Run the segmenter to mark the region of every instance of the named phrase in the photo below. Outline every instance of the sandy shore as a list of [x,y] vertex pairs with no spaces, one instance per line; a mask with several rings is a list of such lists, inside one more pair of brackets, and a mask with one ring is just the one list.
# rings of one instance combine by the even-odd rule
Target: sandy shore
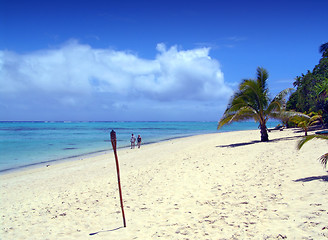
[[323,169],[317,158],[328,151],[326,141],[318,140],[309,141],[299,152],[295,145],[303,134],[291,130],[269,132],[270,143],[259,143],[259,131],[250,131],[210,134],[172,140],[143,146],[139,149],[122,149],[118,151],[120,165],[122,186],[127,227],[123,228],[118,191],[114,157],[112,153],[73,162],[67,162],[46,167],[0,175],[1,191],[1,224],[0,239],[116,239],[194,239],[328,239],[328,169]]

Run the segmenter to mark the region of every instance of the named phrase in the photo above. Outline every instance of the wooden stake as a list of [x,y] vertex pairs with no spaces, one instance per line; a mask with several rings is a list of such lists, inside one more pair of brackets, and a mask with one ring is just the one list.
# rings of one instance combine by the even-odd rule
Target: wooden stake
[[111,141],[115,157],[116,163],[117,174],[118,180],[118,184],[120,199],[121,207],[122,211],[123,221],[124,227],[126,227],[126,224],[124,211],[122,195],[120,180],[119,164],[116,149],[116,134],[114,130],[112,130],[110,134],[111,138]]

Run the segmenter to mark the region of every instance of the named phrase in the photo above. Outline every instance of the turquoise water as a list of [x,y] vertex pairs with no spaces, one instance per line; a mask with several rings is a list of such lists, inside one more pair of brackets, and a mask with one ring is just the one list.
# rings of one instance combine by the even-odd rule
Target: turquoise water
[[[219,132],[257,129],[258,125],[253,122],[249,122],[235,123],[224,127],[219,131],[216,130],[217,122],[0,122],[0,172],[31,165],[41,163],[68,158],[85,154],[104,151],[113,149],[108,135],[113,128],[116,132],[117,138],[117,147],[120,148],[129,146],[129,142],[132,132],[136,135],[140,134],[142,138],[143,144],[151,143],[179,137]],[[278,122],[272,122],[268,127],[276,126]]]

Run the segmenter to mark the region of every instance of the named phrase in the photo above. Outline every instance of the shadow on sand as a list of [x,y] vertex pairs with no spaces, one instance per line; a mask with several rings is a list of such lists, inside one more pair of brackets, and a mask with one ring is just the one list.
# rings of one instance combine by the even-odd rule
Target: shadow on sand
[[[220,148],[227,147],[231,147],[231,148],[244,146],[249,145],[255,144],[257,143],[261,143],[261,141],[257,140],[253,141],[244,143],[238,143],[226,145],[219,145],[215,147],[222,147]],[[268,141],[268,143],[273,142],[285,141],[299,139],[297,138],[301,138],[304,136],[295,136],[291,137],[288,137],[278,138],[271,140]],[[264,141],[263,143],[265,143]]]
[[249,142],[243,143],[238,143],[226,145],[220,145],[215,147],[227,148],[231,147],[231,148],[244,146],[248,145],[257,144],[255,143],[259,143],[262,141],[253,141]]
[[123,226],[113,229],[107,230],[104,230],[92,233],[89,234],[90,236],[95,235],[99,233],[110,232],[118,230],[124,228]]
[[296,180],[293,181],[295,182],[308,182],[316,180],[322,180],[326,182],[328,182],[328,175],[323,175],[325,176],[314,176],[305,178],[301,178]]

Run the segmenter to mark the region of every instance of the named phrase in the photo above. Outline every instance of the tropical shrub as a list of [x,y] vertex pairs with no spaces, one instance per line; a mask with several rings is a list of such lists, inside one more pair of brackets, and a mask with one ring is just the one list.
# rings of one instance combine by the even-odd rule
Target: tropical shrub
[[296,124],[297,124],[297,126],[303,129],[305,133],[305,136],[307,136],[308,130],[310,126],[317,124],[322,123],[322,116],[313,112],[308,115],[300,113],[295,113],[295,115],[290,118],[290,121]]

